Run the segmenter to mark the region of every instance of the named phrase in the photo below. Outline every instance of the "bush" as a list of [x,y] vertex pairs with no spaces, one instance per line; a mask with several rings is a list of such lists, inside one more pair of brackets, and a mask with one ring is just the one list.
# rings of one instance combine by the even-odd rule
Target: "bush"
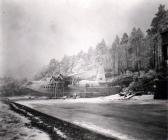
[[1,89],[0,93],[1,91],[1,96],[13,96],[24,95],[25,93],[23,87],[22,89],[22,85],[26,82],[28,81],[24,79],[20,80],[18,80],[11,78],[7,77],[9,78],[3,78],[2,83]]

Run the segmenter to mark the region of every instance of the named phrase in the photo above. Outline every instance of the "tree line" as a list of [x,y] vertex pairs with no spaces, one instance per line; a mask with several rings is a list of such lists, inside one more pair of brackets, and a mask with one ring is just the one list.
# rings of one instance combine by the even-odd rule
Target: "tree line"
[[150,28],[144,34],[140,28],[133,28],[130,34],[124,32],[121,39],[117,34],[111,46],[107,46],[107,45],[104,39],[94,47],[90,47],[86,53],[82,51],[76,55],[70,56],[64,56],[60,62],[54,59],[50,60],[50,64],[37,74],[35,75],[35,79],[37,80],[54,75],[61,73],[66,75],[83,71],[88,71],[86,70],[92,69],[100,65],[104,67],[105,72],[113,75],[117,74],[124,74],[127,70],[132,71],[138,71],[142,70],[146,71],[150,69],[153,69],[159,72],[162,68],[162,64],[161,66],[162,60],[161,41],[161,37],[160,33],[168,29],[168,11],[165,7],[165,5],[160,5],[156,13],[151,22]]

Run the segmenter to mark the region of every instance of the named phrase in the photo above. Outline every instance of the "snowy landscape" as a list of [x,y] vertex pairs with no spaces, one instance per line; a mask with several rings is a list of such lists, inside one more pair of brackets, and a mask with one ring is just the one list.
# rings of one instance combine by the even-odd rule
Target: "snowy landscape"
[[87,1],[83,0],[59,0],[55,1],[35,0],[1,0],[0,6],[0,46],[0,139],[5,140],[167,140],[168,124],[168,91],[167,93],[168,78],[168,4],[166,0],[157,0],[153,1],[149,0],[91,0]]

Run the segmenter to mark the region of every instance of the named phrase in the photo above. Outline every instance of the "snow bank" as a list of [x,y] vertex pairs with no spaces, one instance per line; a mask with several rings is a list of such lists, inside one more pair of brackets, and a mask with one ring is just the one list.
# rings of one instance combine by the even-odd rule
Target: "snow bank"
[[114,94],[116,95],[112,95],[104,97],[105,100],[119,100],[124,98],[118,94]]
[[71,99],[62,100],[64,99],[58,99],[54,100],[56,99],[44,100],[30,100],[18,101],[16,102],[22,104],[26,106],[33,107],[34,104],[41,104],[46,105],[44,104],[49,105],[55,104],[70,103],[106,103],[104,99],[103,101],[103,97],[100,97],[96,98],[87,98]]
[[[27,100],[17,101],[18,103],[31,107],[33,107],[33,105],[41,104],[46,105],[60,104],[73,103],[94,103],[92,104],[97,103],[104,104],[116,101],[120,101],[122,104],[122,100],[126,100],[127,99],[123,97],[125,96],[121,96],[118,94],[114,94],[116,95],[112,95],[103,97],[90,98],[86,98],[70,99],[53,99],[45,100],[47,99],[41,100],[43,99],[39,100]],[[151,100],[155,99],[152,97],[155,95],[142,95],[140,96],[135,96],[128,100],[131,100],[129,101],[137,100],[138,103],[138,99],[140,101],[147,100]]]
[[154,99],[154,95],[143,95],[139,96],[135,96],[131,98],[133,99],[138,100],[153,100]]

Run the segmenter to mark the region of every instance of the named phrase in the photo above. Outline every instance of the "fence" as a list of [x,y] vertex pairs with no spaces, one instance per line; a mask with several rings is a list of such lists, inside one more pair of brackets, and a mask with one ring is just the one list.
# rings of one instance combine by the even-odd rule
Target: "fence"
[[46,87],[47,91],[50,95],[50,96],[56,98],[65,96],[64,95],[64,82],[62,81],[57,81],[52,83],[51,83],[44,87],[45,89]]

